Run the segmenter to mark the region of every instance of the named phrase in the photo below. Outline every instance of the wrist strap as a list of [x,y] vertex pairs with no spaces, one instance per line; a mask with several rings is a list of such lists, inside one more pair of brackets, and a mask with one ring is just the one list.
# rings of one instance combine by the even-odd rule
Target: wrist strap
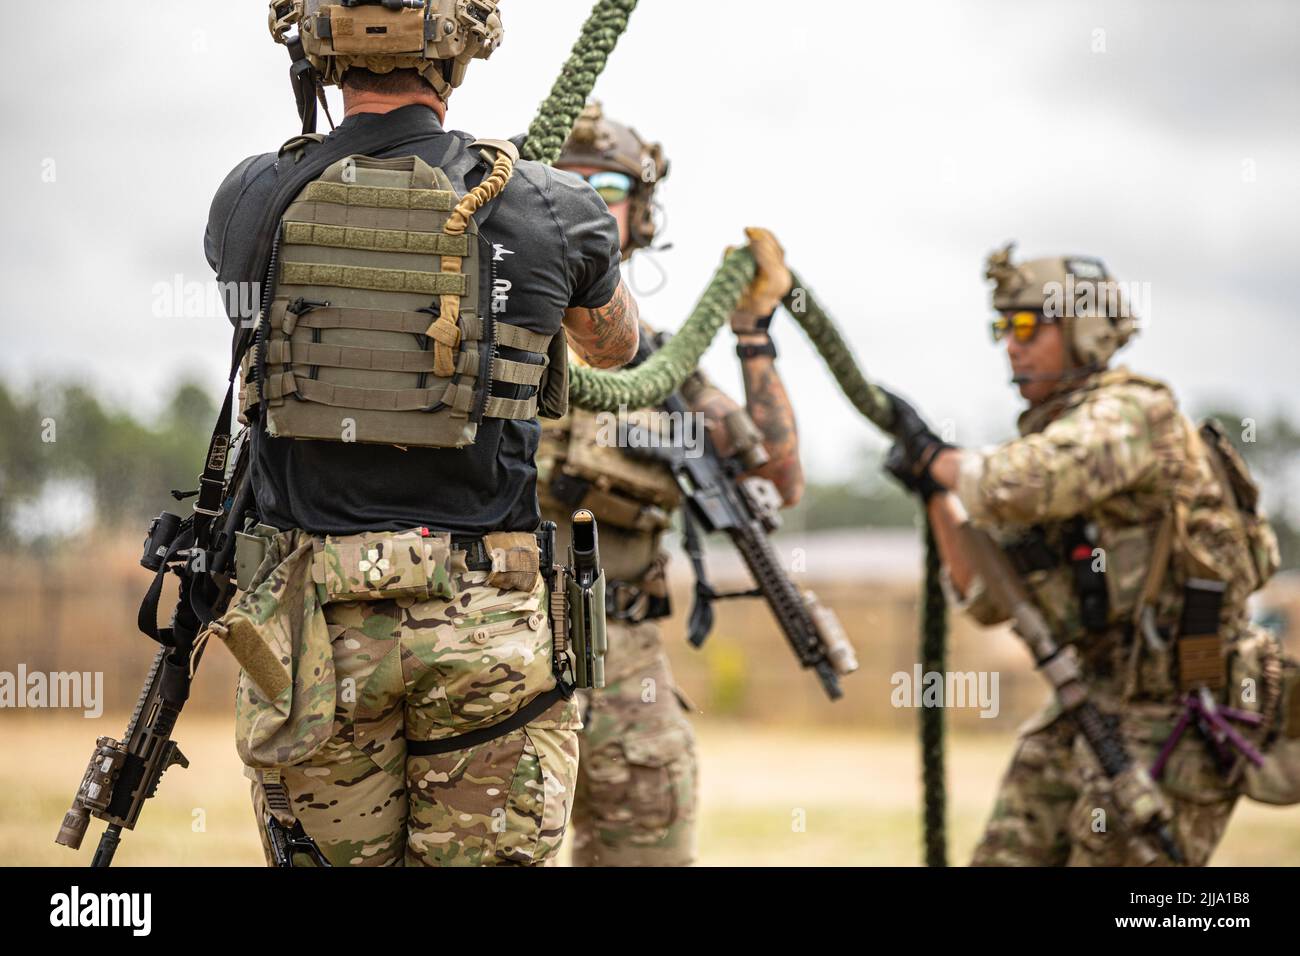
[[778,355],[773,341],[769,338],[764,344],[752,344],[744,343],[738,344],[736,350],[737,354],[742,361],[755,357],[764,356],[774,358]]

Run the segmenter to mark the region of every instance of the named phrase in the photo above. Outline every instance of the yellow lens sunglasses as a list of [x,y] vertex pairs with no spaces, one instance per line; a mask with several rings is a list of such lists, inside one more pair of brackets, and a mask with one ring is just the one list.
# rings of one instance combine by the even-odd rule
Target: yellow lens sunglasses
[[995,343],[1000,342],[1010,334],[1019,342],[1026,343],[1032,340],[1041,325],[1055,323],[1056,319],[1035,311],[1017,311],[1002,314],[991,321],[992,338]]

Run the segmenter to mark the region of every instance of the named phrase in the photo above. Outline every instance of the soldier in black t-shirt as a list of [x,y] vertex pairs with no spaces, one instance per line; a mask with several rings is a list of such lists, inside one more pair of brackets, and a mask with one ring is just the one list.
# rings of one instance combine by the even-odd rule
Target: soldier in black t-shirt
[[[346,117],[322,143],[305,137],[237,165],[216,193],[204,241],[209,261],[223,282],[258,283],[270,278],[254,346],[245,358],[240,407],[252,431],[254,491],[259,522],[242,546],[258,567],[244,595],[215,629],[243,664],[237,702],[237,745],[250,779],[268,861],[344,865],[543,864],[559,847],[568,819],[577,763],[577,711],[557,690],[535,530],[539,521],[534,462],[541,414],[554,414],[564,385],[556,365],[566,343],[594,367],[616,367],[636,354],[638,308],[619,277],[619,228],[601,199],[584,180],[518,158],[513,146],[443,129],[447,99],[471,57],[485,58],[501,39],[500,23],[491,0],[439,12],[438,36],[413,53],[336,52],[322,18],[352,18],[331,35],[400,35],[412,25],[426,38],[425,11],[331,7],[286,3],[286,18],[272,24],[278,39],[297,17],[306,57],[324,82],[342,86]],[[305,166],[342,156],[286,201]],[[260,261],[269,209],[278,201],[274,252]]]

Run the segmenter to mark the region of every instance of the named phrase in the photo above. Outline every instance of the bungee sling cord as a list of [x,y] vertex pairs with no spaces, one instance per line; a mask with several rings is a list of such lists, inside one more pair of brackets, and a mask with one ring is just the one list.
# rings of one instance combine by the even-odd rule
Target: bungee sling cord
[[[740,247],[727,254],[685,322],[662,348],[635,369],[610,371],[574,366],[570,371],[570,401],[580,409],[616,412],[620,407],[641,408],[659,404],[683,384],[728,318],[757,270],[749,249]],[[577,119],[637,5],[637,0],[597,0],[566,63],[531,126],[521,156],[549,165],[557,161]],[[895,414],[889,398],[865,376],[836,325],[799,276],[794,273],[792,289],[782,303],[810,340],[847,398],[860,414],[886,433],[892,434]],[[946,854],[943,709],[937,707],[920,708],[923,790],[924,858],[928,866],[946,866]],[[925,565],[920,654],[923,673],[944,671],[948,612],[940,583],[940,561],[932,530],[925,524]]]

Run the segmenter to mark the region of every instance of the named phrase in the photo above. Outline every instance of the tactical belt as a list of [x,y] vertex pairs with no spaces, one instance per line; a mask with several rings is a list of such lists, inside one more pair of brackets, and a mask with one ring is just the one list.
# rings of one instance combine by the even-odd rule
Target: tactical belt
[[473,571],[490,571],[492,567],[492,559],[486,547],[482,537],[461,537],[453,535],[452,540],[452,551],[465,551],[465,563],[468,570]]
[[[451,550],[465,553],[465,566],[468,571],[492,571],[493,562],[483,537],[465,537],[454,534],[451,539]],[[236,543],[236,549],[241,555],[237,562],[246,566],[252,570],[260,565],[266,549],[265,539],[255,535],[240,535]],[[256,548],[251,552],[245,552],[245,548]]]

